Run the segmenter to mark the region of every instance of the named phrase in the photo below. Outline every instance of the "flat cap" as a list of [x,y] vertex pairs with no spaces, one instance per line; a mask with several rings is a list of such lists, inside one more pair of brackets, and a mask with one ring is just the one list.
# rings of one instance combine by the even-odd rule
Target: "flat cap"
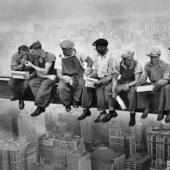
[[134,54],[135,52],[131,50],[124,50],[121,55],[121,58],[124,59],[129,58],[133,58],[134,56]]
[[91,45],[95,46],[99,45],[103,46],[107,46],[108,45],[108,41],[105,39],[101,39],[103,38],[99,39],[92,43],[94,44]]
[[161,52],[159,48],[157,47],[151,47],[146,55],[149,56],[160,56],[161,54]]
[[74,42],[73,42],[69,40],[65,40],[60,43],[60,47],[66,49],[70,49],[74,47],[75,46]]

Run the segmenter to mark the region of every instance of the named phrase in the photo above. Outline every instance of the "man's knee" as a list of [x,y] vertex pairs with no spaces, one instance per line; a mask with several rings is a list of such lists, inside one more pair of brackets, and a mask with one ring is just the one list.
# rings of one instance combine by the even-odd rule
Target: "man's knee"
[[33,79],[31,80],[30,80],[28,84],[29,84],[30,88],[34,87],[35,83],[35,80]]

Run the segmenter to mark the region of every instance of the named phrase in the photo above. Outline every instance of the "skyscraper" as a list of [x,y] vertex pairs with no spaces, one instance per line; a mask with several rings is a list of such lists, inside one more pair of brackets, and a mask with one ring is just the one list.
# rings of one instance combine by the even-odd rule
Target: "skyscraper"
[[45,134],[46,130],[45,123],[45,118],[44,114],[39,115],[41,116],[35,117],[35,118],[30,116],[30,114],[27,114],[29,113],[23,111],[18,118],[18,122],[19,136],[20,139],[29,140],[33,142],[37,145],[38,143],[38,137],[44,134]]
[[88,153],[84,150],[78,149],[78,150],[70,152],[67,156],[67,170],[91,170],[91,165],[90,154]]
[[150,154],[152,158],[152,161],[153,165],[158,165],[158,163],[163,162],[167,163],[168,158],[170,158],[170,145],[169,147],[170,139],[170,134],[169,129],[164,129],[154,128],[153,131],[148,131],[147,134],[147,148],[148,154]]
[[87,118],[81,121],[80,122],[81,135],[84,139],[84,142],[87,143],[91,143],[93,134],[92,123],[91,117],[87,117]]
[[3,114],[5,115],[0,115],[0,140],[8,137],[13,137],[12,130],[12,125],[11,116],[8,114]]

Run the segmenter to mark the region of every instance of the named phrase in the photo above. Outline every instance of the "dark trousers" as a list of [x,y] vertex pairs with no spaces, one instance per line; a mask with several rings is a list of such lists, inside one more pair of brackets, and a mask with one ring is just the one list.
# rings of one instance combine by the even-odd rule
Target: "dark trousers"
[[77,101],[78,102],[82,101],[81,100],[81,97],[84,85],[85,85],[85,82],[83,78],[81,77],[79,77],[78,80],[78,86],[75,88],[74,88],[68,83],[63,82],[65,81],[60,80],[59,85],[58,83],[58,87],[57,90],[58,88],[59,97],[64,106],[66,106],[70,104],[71,104],[71,103],[73,99]]
[[[159,102],[158,111],[169,110],[170,110],[170,84],[166,85],[162,87],[158,90],[153,93],[158,93],[159,95]],[[149,92],[139,92],[138,95],[138,108],[147,108],[150,104],[148,99],[147,96]]]
[[9,86],[11,91],[12,91],[13,95],[16,99],[20,99],[24,97],[25,93],[29,90],[29,83],[30,79],[25,79],[27,80],[21,79],[15,79],[12,77],[11,77],[8,83]]
[[[132,111],[136,111],[137,105],[137,99],[136,86],[131,86],[128,91],[122,91],[118,94],[122,100],[126,103],[128,102],[126,102],[128,99],[129,106],[129,110]],[[117,102],[114,98],[113,101],[114,99],[114,106],[116,106]],[[117,85],[123,84],[121,82],[121,81],[118,80],[118,84]]]
[[112,97],[112,82],[108,83],[110,84],[100,86],[100,87],[96,89],[97,101],[97,108],[99,111],[102,110],[106,110],[107,108],[108,106],[110,110],[111,106],[113,109],[114,105],[113,106],[114,102],[114,101]]
[[29,84],[31,89],[35,97],[35,105],[39,106],[40,107],[47,107],[49,105],[50,101],[51,94],[53,86],[55,85],[56,81],[54,81],[50,79],[46,79],[38,77],[37,77],[33,79],[29,82]]

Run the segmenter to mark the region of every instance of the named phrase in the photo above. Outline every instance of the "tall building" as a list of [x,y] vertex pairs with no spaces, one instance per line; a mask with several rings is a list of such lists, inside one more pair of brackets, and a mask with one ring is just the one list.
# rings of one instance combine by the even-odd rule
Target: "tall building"
[[109,131],[109,147],[112,148],[115,152],[124,153],[125,153],[126,157],[127,158],[133,154],[136,153],[136,142],[135,135],[127,134],[121,134],[121,128],[119,127],[115,128],[110,128]]
[[5,115],[0,115],[0,140],[8,137],[13,137],[12,130],[12,123],[11,116],[8,114],[3,114]]
[[147,134],[147,150],[149,155],[151,155],[152,159],[152,164],[157,166],[158,164],[162,163],[166,163],[168,159],[169,157],[170,159],[170,145],[169,147],[170,139],[170,134],[169,129],[163,129],[155,128],[154,131],[148,131]]
[[135,135],[136,141],[137,146],[140,146],[142,142],[143,130],[142,122],[137,122],[135,126],[131,127],[130,128],[131,134]]
[[87,117],[89,118],[84,119],[81,121],[80,122],[81,135],[84,139],[84,142],[87,143],[91,143],[93,135],[93,133],[92,129],[93,131],[92,126],[92,121],[91,117]]
[[67,170],[91,170],[91,165],[90,154],[88,153],[84,150],[79,149],[75,151],[73,151],[67,155]]
[[44,114],[39,115],[41,116],[35,117],[35,118],[30,116],[30,114],[24,113],[22,112],[18,118],[18,124],[19,134],[19,138],[22,140],[29,140],[33,142],[37,145],[38,143],[38,137],[43,135],[44,133],[45,135],[46,130],[45,123],[45,119]]
[[83,138],[79,136],[72,135],[71,133],[64,133],[62,134],[57,134],[54,136],[49,137],[51,136],[44,135],[40,137],[39,138],[39,152],[40,160],[48,159],[53,162],[61,162],[64,164],[66,163],[67,159],[67,155],[73,151],[77,150],[78,149],[83,149],[85,148]]
[[149,170],[151,165],[151,156],[147,154],[142,155],[141,153],[137,153],[135,154],[134,154],[130,157],[127,159],[126,158],[125,164],[125,168],[127,168],[135,170]]
[[116,152],[110,148],[106,147],[101,145],[102,146],[98,146],[92,154],[91,157],[92,170],[102,170],[100,169],[107,170],[115,169],[118,170],[122,170],[124,168],[125,160],[125,155],[121,153]]
[[6,143],[7,142],[2,142],[0,146],[0,169],[3,170],[32,170],[31,167],[37,160],[37,151],[36,147],[32,142],[20,141],[12,142],[14,141],[9,141]]
[[75,134],[81,135],[80,134],[80,123],[81,122],[77,121],[78,116],[79,118],[79,113],[77,112],[68,112],[70,113],[62,112],[64,113],[59,113],[58,116],[58,120],[59,122],[63,122],[66,123],[66,127],[67,131],[71,131]]

